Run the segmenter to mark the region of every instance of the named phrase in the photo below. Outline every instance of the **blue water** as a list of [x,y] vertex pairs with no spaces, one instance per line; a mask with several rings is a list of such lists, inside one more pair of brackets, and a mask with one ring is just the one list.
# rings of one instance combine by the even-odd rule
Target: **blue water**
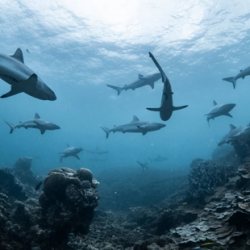
[[[31,68],[57,95],[57,100],[53,102],[39,100],[23,94],[0,100],[0,166],[13,166],[18,157],[27,156],[34,157],[33,168],[37,173],[44,174],[51,169],[58,167],[86,167],[96,171],[110,167],[125,168],[138,168],[137,160],[144,162],[150,157],[155,158],[158,154],[169,158],[168,162],[162,163],[162,167],[177,170],[189,167],[190,162],[195,158],[209,159],[218,142],[229,130],[229,124],[246,126],[250,121],[250,77],[239,79],[235,91],[229,82],[222,81],[222,78],[236,75],[240,70],[250,66],[250,38],[249,34],[250,22],[250,5],[245,1],[181,1],[114,1],[110,0],[102,1],[66,1],[27,1],[12,1],[0,0],[0,53],[13,54],[19,46],[23,51],[25,64]],[[163,86],[160,79],[153,90],[148,86],[136,90],[123,91],[119,97],[114,90],[107,87],[106,84],[123,86],[136,80],[139,73],[144,75],[159,72],[148,55],[149,51],[153,53],[170,80],[174,94],[174,106],[189,105],[186,109],[174,112],[164,129],[144,135],[115,133],[107,139],[99,126],[111,127],[130,122],[135,114],[140,120],[162,122],[158,113],[146,110],[146,107],[159,107]],[[36,129],[20,129],[11,134],[4,120],[16,124],[20,121],[32,119],[36,112],[44,119],[60,125],[62,130],[48,131],[43,135]],[[81,146],[87,149],[99,148],[109,150],[109,154],[101,157],[106,161],[90,161],[95,156],[85,153],[80,155],[80,161],[74,158],[66,158],[60,165],[58,153],[66,148],[68,143],[72,146]],[[221,117],[211,121],[209,128],[205,115],[212,107],[214,99],[219,103],[237,103],[236,107],[232,111],[233,118]],[[0,94],[8,93],[10,86],[0,79]]]

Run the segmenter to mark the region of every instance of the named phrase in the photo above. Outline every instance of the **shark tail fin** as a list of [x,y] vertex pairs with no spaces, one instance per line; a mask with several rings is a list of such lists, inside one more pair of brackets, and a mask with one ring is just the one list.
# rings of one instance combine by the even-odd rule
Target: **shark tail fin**
[[160,111],[162,109],[160,108],[146,108],[147,110],[154,111]]
[[187,105],[183,105],[185,106],[174,107],[173,105],[173,111],[175,111],[183,109],[189,106]]
[[121,95],[120,94],[122,90],[123,89],[117,86],[111,85],[106,84],[108,85],[107,86],[116,90],[117,91],[117,95]]
[[233,87],[235,90],[236,86],[236,80],[238,80],[234,78],[236,77],[226,77],[228,78],[223,78],[222,80],[230,82],[233,84]]
[[109,129],[105,127],[101,127],[106,134],[106,139],[108,139],[110,131]]
[[15,126],[13,124],[9,123],[6,121],[5,121],[8,126],[9,124],[10,130],[10,134],[13,133],[14,129],[15,129]]

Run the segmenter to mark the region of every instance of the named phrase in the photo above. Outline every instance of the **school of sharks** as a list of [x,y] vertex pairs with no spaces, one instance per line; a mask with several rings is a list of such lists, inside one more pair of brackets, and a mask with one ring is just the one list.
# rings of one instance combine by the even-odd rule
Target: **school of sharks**
[[[0,53],[0,78],[4,81],[9,84],[11,88],[9,92],[1,95],[1,98],[5,98],[13,96],[20,93],[24,93],[38,99],[43,100],[55,101],[57,99],[56,95],[50,87],[45,84],[41,78],[26,65],[25,65],[22,51],[19,47],[13,55],[8,55]],[[149,51],[149,55],[159,72],[146,76],[139,74],[137,80],[130,84],[122,87],[111,85],[106,85],[110,88],[116,90],[119,96],[123,90],[134,90],[149,85],[153,90],[155,82],[161,78],[163,85],[163,90],[161,98],[160,107],[154,108],[147,108],[147,110],[159,112],[161,120],[167,121],[171,118],[173,111],[181,110],[188,107],[188,105],[178,106],[173,106],[173,94],[170,82],[163,69],[153,55]],[[111,132],[134,133],[138,133],[145,135],[149,132],[157,131],[165,127],[167,124],[141,120],[134,114],[132,121],[126,124],[119,125],[112,128],[101,126],[101,128],[105,133],[107,139]],[[9,121],[5,121],[10,128],[10,133],[13,133],[16,129],[23,128],[27,129],[30,128],[38,129],[43,135],[48,130],[56,130],[60,129],[60,126],[40,118],[39,114],[35,113],[34,118],[29,120],[13,124]],[[235,140],[244,140],[250,136],[250,124],[245,126],[236,127],[232,124],[230,124],[230,130],[222,139],[218,144],[219,146],[226,143],[230,143]],[[233,103],[219,104],[214,100],[212,109],[206,114],[208,123],[208,125],[210,120],[220,116],[227,116],[232,118],[230,111],[237,105]],[[66,149],[60,153],[60,162],[63,159],[71,156],[80,159],[78,155],[81,151],[84,151],[95,154],[106,154],[108,151],[98,149],[94,150],[87,150],[80,147],[73,147],[69,145]],[[240,71],[236,76],[223,78],[224,81],[232,82],[234,90],[236,87],[236,81],[241,78],[243,79],[250,74],[250,66],[245,69]],[[156,159],[150,159],[151,162],[157,162],[166,160],[167,158],[158,156]],[[147,165],[137,161],[144,171],[147,169]]]

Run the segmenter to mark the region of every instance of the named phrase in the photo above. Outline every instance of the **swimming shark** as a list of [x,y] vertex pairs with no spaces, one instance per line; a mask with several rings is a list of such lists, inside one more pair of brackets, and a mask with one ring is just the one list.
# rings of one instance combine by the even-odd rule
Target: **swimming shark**
[[110,151],[100,149],[99,147],[95,147],[97,148],[93,150],[88,150],[84,149],[84,151],[88,153],[102,155],[102,154],[106,154]]
[[120,94],[122,90],[127,90],[129,89],[136,90],[134,89],[139,88],[147,85],[151,86],[152,90],[154,87],[154,83],[160,79],[161,77],[160,73],[157,73],[146,76],[141,75],[143,74],[138,74],[138,80],[130,84],[123,86],[125,87],[120,87],[108,84],[107,86],[116,90],[117,91],[117,95],[121,95]]
[[237,79],[242,78],[243,80],[246,76],[250,75],[250,66],[245,69],[243,70],[240,70],[240,74],[239,72],[236,76],[232,77],[223,78],[224,81],[227,81],[232,83],[233,85],[234,90],[236,87],[236,83]]
[[168,158],[160,156],[159,154],[157,157],[151,159],[151,158],[148,159],[152,162],[158,162],[167,161],[168,159]]
[[227,143],[228,144],[229,144],[237,138],[234,138],[234,136],[238,134],[242,131],[243,127],[242,126],[238,127],[233,126],[235,125],[230,124],[229,127],[230,125],[230,130],[221,140],[218,144],[218,146],[220,146]]
[[138,161],[136,162],[142,167],[143,171],[146,171],[148,168],[147,164],[145,162],[144,164]]
[[234,140],[238,140],[243,141],[249,139],[250,133],[250,125],[248,125],[243,127],[238,131],[238,132],[230,136],[231,139]]
[[144,121],[140,121],[137,116],[133,115],[133,120],[129,123],[123,125],[115,126],[111,129],[104,127],[101,126],[101,127],[104,131],[106,134],[106,138],[108,138],[110,133],[111,132],[115,133],[116,132],[120,132],[124,133],[128,132],[133,133],[142,133],[143,136],[149,132],[158,130],[166,126],[165,124],[150,122]]
[[59,126],[48,121],[42,120],[38,114],[36,112],[34,119],[32,120],[25,121],[20,123],[16,125],[14,125],[6,121],[5,121],[10,127],[10,134],[17,128],[24,128],[26,129],[31,128],[35,128],[40,130],[41,134],[43,134],[47,131],[45,130],[53,130],[60,129],[60,127]]
[[11,85],[11,90],[7,93],[0,97],[3,98],[9,97],[23,92],[29,95],[38,99],[44,100],[48,100],[52,101],[56,100],[56,95],[29,67],[24,64],[23,54],[21,49],[19,47],[14,54],[10,56],[0,53],[0,78],[6,82]]
[[186,105],[178,107],[174,107],[173,104],[173,100],[172,96],[173,94],[170,82],[159,64],[152,54],[149,51],[149,56],[150,56],[160,72],[161,73],[162,81],[164,84],[162,97],[161,102],[161,106],[158,108],[146,108],[151,111],[156,111],[160,112],[160,116],[163,121],[165,121],[169,120],[171,116],[173,111],[179,110],[188,107],[188,105]]
[[223,115],[228,116],[232,118],[232,116],[229,112],[237,105],[235,104],[217,104],[216,101],[213,101],[214,107],[210,110],[208,114],[205,114],[207,117],[208,124],[210,119],[214,119],[216,117],[221,116]]
[[78,153],[79,153],[84,149],[81,147],[70,147],[68,144],[68,146],[64,151],[60,153],[61,157],[60,155],[60,161],[61,163],[63,158],[68,158],[66,157],[72,156],[80,160],[80,156],[79,158]]

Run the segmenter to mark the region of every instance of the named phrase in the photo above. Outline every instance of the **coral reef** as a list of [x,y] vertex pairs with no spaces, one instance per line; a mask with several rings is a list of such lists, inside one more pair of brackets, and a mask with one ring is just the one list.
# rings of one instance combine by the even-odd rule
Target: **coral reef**
[[192,161],[190,166],[191,170],[189,174],[189,193],[190,197],[197,199],[201,202],[204,201],[204,197],[209,194],[213,193],[215,187],[222,185],[228,182],[230,176],[234,173],[235,167],[224,163],[216,163],[215,161],[209,160],[196,159]]
[[[21,250],[25,249],[50,250],[55,249],[59,250],[70,249],[68,242],[69,235],[73,234],[74,236],[87,234],[89,227],[94,215],[94,210],[98,203],[97,182],[93,177],[91,172],[86,169],[80,169],[80,178],[78,178],[78,173],[71,169],[64,168],[53,170],[49,173],[44,182],[43,189],[38,202],[38,194],[36,194],[33,187],[30,187],[30,191],[35,197],[28,198],[21,186],[16,183],[16,179],[12,174],[0,169],[0,250]],[[82,174],[84,171],[87,175]]]

